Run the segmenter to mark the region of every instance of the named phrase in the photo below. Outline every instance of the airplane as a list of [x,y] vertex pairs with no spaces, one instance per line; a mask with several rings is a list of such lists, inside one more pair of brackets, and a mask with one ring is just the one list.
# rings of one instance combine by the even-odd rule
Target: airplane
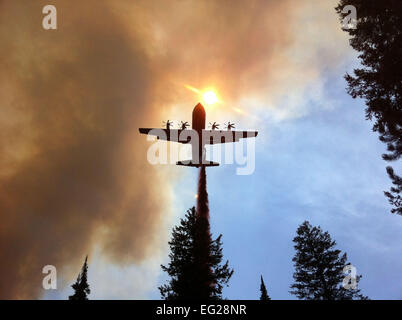
[[235,126],[228,126],[228,130],[205,130],[206,116],[205,110],[202,104],[198,103],[194,108],[192,114],[192,129],[171,129],[170,126],[166,126],[166,129],[150,128],[139,128],[139,132],[143,134],[156,136],[158,139],[192,145],[192,159],[183,161],[178,161],[176,165],[192,167],[204,167],[219,166],[219,163],[209,161],[205,159],[205,144],[212,144],[237,142],[242,138],[247,138],[256,137],[259,133],[256,131],[241,131],[231,130]]

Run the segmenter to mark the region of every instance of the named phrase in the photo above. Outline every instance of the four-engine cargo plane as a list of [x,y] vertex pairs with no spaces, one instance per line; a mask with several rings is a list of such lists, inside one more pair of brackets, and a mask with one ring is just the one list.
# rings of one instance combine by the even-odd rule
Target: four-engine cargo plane
[[243,138],[257,137],[258,131],[248,131],[224,130],[205,130],[206,116],[205,110],[201,103],[198,103],[193,110],[192,117],[192,129],[171,129],[169,124],[166,129],[150,128],[140,128],[139,131],[142,134],[152,135],[157,137],[158,139],[192,145],[192,160],[179,161],[175,164],[184,166],[197,167],[203,166],[207,167],[212,166],[219,166],[219,163],[205,160],[205,144],[212,144],[236,142]]

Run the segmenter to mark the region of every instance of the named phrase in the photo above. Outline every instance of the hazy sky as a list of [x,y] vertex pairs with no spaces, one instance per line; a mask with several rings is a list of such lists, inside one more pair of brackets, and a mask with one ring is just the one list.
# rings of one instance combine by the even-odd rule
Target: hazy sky
[[[191,110],[201,97],[184,86],[189,85],[200,89],[213,88],[223,102],[207,110],[207,121],[234,121],[237,129],[257,129],[255,173],[247,176],[236,175],[236,164],[207,169],[213,236],[223,233],[224,255],[236,271],[224,296],[235,299],[256,299],[259,294],[259,276],[263,274],[270,296],[274,299],[294,298],[288,293],[292,278],[293,237],[299,224],[306,220],[327,229],[363,277],[359,285],[370,298],[400,299],[402,218],[392,215],[383,193],[390,185],[381,156],[385,149],[364,119],[364,104],[346,95],[343,75],[357,65],[357,58],[340,27],[334,8],[337,1],[296,0],[246,1],[84,1],[80,4],[69,1],[54,1],[58,14],[58,30],[42,30],[42,8],[48,1],[0,1],[0,100],[0,247],[1,273],[8,276],[1,281],[0,298],[66,298],[85,258],[89,254],[89,280],[92,291],[90,298],[135,299],[159,298],[157,287],[167,279],[160,271],[160,263],[167,263],[168,241],[172,227],[195,202],[197,170],[172,166],[151,166],[145,159],[150,143],[138,133],[138,127],[160,126],[163,119],[191,121]],[[41,288],[41,268],[48,263],[58,269],[59,289],[48,293]]]

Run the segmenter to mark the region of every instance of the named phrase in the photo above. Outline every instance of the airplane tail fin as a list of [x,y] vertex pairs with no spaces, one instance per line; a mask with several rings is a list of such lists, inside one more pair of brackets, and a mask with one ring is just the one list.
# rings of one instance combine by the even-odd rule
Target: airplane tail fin
[[197,168],[202,166],[207,167],[215,166],[219,166],[219,163],[211,161],[205,161],[202,163],[194,163],[190,160],[187,160],[183,161],[179,161],[175,164],[181,166],[196,167],[198,167]]

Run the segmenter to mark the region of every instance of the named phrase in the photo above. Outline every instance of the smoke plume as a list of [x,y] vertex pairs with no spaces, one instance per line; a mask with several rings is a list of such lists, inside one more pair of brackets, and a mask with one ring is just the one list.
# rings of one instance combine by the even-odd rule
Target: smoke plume
[[[161,205],[169,203],[169,197],[156,186],[165,184],[163,180],[146,161],[147,141],[138,135],[138,127],[149,122],[151,117],[158,117],[152,99],[152,83],[156,81],[149,60],[134,33],[127,34],[127,29],[104,1],[86,1],[80,4],[69,1],[56,2],[59,19],[58,31],[44,31],[41,24],[43,1],[2,1],[0,12],[0,39],[1,82],[0,189],[0,275],[0,298],[33,298],[42,292],[43,265],[54,265],[62,277],[73,279],[86,253],[90,253],[94,243],[99,244],[109,258],[122,264],[142,261],[157,244],[161,214],[170,212]],[[63,273],[63,268],[74,264],[73,274]]]
[[211,242],[210,224],[209,217],[209,208],[206,178],[206,170],[205,166],[201,166],[199,174],[197,203],[196,210],[197,215],[196,220],[197,225],[196,230],[194,247],[195,249],[195,266],[200,269],[196,271],[196,278],[195,282],[199,290],[197,298],[203,299],[207,299],[211,297],[211,288],[214,284],[212,283],[211,256],[211,250],[210,246]]

